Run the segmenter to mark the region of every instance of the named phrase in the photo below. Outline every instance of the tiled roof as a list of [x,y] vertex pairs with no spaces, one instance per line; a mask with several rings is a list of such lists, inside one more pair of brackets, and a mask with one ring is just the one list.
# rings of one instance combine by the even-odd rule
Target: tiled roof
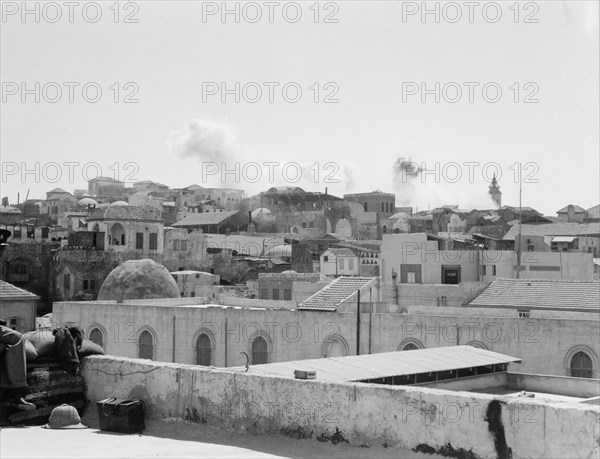
[[40,299],[37,295],[17,287],[7,282],[0,280],[0,297],[2,300],[17,299],[24,299],[31,300]]
[[110,205],[99,210],[93,214],[87,219],[88,221],[105,220],[126,220],[148,221],[158,222],[163,221],[152,213],[138,206],[132,206]]
[[298,306],[300,310],[306,309],[313,310],[336,311],[338,306],[356,294],[357,290],[365,288],[377,278],[371,277],[339,277],[328,285],[314,294]]
[[587,211],[581,207],[577,205],[568,205],[563,208],[557,211],[557,214],[562,213],[568,213],[569,209],[569,206],[572,206],[575,213],[586,213]]
[[238,213],[237,211],[224,211],[222,212],[208,212],[191,214],[171,226],[175,227],[189,227],[211,225],[219,224]]
[[588,209],[587,210],[589,214],[588,213],[588,218],[596,218],[600,217],[600,205],[597,205]]
[[[596,235],[600,234],[600,223],[583,224],[579,223],[557,222],[559,223],[553,223],[534,225],[523,224],[521,230],[522,236],[571,236]],[[514,240],[519,231],[519,225],[515,223],[504,236],[502,240]]]
[[550,280],[528,279],[497,279],[475,298],[469,302],[467,306],[478,307],[497,307],[537,309],[557,309],[581,311],[600,311],[600,282],[594,281]]
[[351,250],[348,248],[328,248],[324,253],[328,252],[336,256],[337,257],[356,257],[355,253]]

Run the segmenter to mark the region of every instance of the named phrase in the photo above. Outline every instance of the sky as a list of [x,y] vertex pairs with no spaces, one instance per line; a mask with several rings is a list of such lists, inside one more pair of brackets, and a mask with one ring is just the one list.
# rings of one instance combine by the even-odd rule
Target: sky
[[87,188],[86,179],[101,175],[126,181],[153,180],[176,188],[191,185],[245,189],[249,196],[274,186],[292,186],[339,195],[379,190],[396,194],[397,205],[426,209],[454,203],[463,208],[491,208],[487,187],[495,172],[506,205],[519,205],[519,181],[522,185],[522,203],[550,216],[569,203],[589,208],[600,203],[599,90],[599,4],[595,1],[557,1],[481,3],[471,11],[465,2],[346,1],[342,2],[179,2],[144,1],[115,4],[111,2],[27,3],[3,2],[0,38],[2,194],[15,204],[18,197],[41,198],[56,186],[70,191]]

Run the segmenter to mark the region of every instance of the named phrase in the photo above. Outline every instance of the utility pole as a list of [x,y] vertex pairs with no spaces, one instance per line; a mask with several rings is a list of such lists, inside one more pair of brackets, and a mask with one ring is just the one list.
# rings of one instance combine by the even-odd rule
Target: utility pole
[[521,171],[519,168],[519,228],[518,235],[517,258],[517,266],[516,279],[520,279],[521,257],[522,243],[521,245],[522,227],[522,182]]

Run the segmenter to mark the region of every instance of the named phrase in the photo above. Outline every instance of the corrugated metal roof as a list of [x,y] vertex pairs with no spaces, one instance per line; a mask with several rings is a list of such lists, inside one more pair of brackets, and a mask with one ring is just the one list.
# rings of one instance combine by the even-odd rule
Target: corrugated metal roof
[[342,276],[315,293],[299,305],[299,310],[312,310],[335,311],[340,304],[352,298],[358,290],[361,290],[371,284],[377,278],[371,277],[354,277]]
[[214,225],[219,224],[223,222],[234,215],[238,213],[237,211],[225,211],[221,212],[208,212],[191,214],[179,221],[173,224],[172,227],[190,227],[197,226]]
[[475,298],[467,304],[472,307],[497,307],[583,311],[593,311],[598,312],[600,308],[600,283],[595,281],[553,280],[528,279],[497,279]]
[[[522,237],[531,236],[583,236],[585,235],[592,236],[600,234],[600,223],[593,223],[585,224],[569,222],[562,222],[558,223],[536,224],[521,224],[521,231]],[[519,225],[515,223],[504,236],[502,240],[514,240],[519,231]]]
[[552,242],[565,242],[570,243],[574,241],[578,237],[568,236],[557,236],[552,239]]
[[469,346],[454,346],[406,351],[402,351],[343,357],[335,357],[284,362],[251,366],[250,371],[255,374],[263,374],[284,377],[294,379],[294,370],[316,370],[316,379],[324,381],[347,382],[354,382],[396,376],[401,376],[461,369],[514,362],[521,363],[519,358]]

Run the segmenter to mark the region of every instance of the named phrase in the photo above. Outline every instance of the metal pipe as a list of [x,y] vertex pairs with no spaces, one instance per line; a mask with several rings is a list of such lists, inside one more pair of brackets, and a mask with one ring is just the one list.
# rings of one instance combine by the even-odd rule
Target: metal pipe
[[176,317],[177,316],[173,315],[173,322],[172,326],[173,330],[172,339],[173,348],[172,353],[172,360],[175,364],[176,360],[175,361],[176,344]]
[[360,303],[361,305],[360,298],[360,288],[357,292],[357,317],[356,338],[357,339],[356,346],[356,355],[360,355]]
[[224,345],[224,349],[225,355],[224,357],[225,365],[223,366],[227,367],[228,365],[228,320],[226,317],[225,322],[225,328]]

